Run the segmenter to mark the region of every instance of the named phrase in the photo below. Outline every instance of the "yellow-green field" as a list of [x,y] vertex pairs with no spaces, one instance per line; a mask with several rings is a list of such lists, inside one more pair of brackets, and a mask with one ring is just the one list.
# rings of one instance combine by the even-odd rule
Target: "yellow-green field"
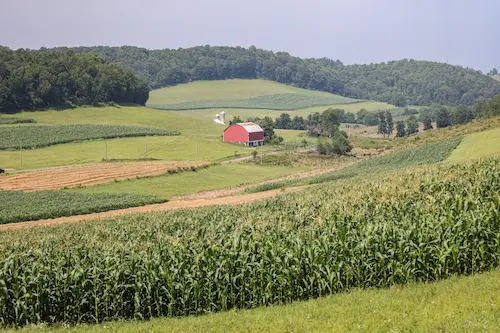
[[470,160],[493,155],[500,154],[500,128],[467,135],[462,141],[459,146],[455,149],[447,160],[452,162]]
[[197,317],[155,319],[143,322],[115,322],[98,325],[63,326],[59,327],[41,326],[26,327],[22,329],[5,329],[6,333],[26,333],[30,332],[47,333],[119,332],[124,333],[169,332],[216,333],[220,332],[233,333],[288,332],[300,333],[349,332],[412,332],[416,333],[439,332],[461,333],[478,332],[498,332],[500,325],[500,270],[469,277],[455,278],[429,284],[411,284],[406,286],[380,290],[357,290],[344,294],[321,298],[305,302],[297,302],[290,305],[226,312]]
[[313,96],[332,96],[330,93],[298,88],[272,81],[257,79],[253,80],[237,79],[229,80],[205,81],[198,81],[160,89],[151,92],[148,104],[171,104],[204,100],[231,99],[244,99],[275,94],[298,93]]
[[87,193],[131,193],[157,196],[162,199],[169,199],[174,196],[227,188],[266,180],[299,172],[305,169],[293,167],[269,166],[257,166],[243,163],[241,164],[224,164],[211,167],[206,169],[202,169],[195,172],[185,172],[178,174],[166,175],[162,176],[128,181],[124,181],[77,189],[70,191],[75,191]]
[[316,112],[321,112],[329,108],[343,109],[347,112],[355,113],[363,108],[370,111],[394,109],[395,106],[382,102],[369,101],[363,102],[348,104],[340,104],[308,108],[297,110],[277,110],[255,109],[209,109],[197,110],[175,111],[162,111],[165,112],[175,113],[182,116],[186,116],[197,119],[211,120],[216,118],[214,116],[222,111],[226,112],[226,119],[228,123],[233,117],[238,116],[244,121],[251,117],[258,117],[262,118],[266,116],[273,118],[273,119],[278,117],[283,113],[288,113],[292,118],[295,116],[301,116],[305,118],[310,114]]
[[492,77],[494,78],[492,79],[498,80],[496,81],[500,81],[500,75],[496,75]]

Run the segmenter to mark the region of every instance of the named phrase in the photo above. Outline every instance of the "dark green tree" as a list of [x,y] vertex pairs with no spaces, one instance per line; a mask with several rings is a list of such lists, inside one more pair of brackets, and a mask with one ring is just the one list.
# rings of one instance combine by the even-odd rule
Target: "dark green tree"
[[332,140],[331,149],[331,153],[338,155],[345,155],[352,150],[353,147],[350,142],[348,138],[346,133],[343,131],[337,131],[335,135],[333,136]]
[[270,143],[271,141],[275,136],[274,127],[274,123],[273,119],[267,116],[262,119],[261,119],[256,122],[264,131],[264,139],[266,143]]
[[385,115],[386,125],[386,134],[390,137],[394,130],[394,125],[392,115],[390,111],[386,111]]
[[239,123],[243,123],[242,118],[241,120],[240,116],[233,116],[233,117],[232,121],[231,119],[229,123],[230,125]]
[[404,121],[400,120],[401,121],[397,121],[396,125],[397,137],[404,137],[406,136],[406,132],[405,125]]
[[377,115],[378,115],[378,133],[383,135],[385,138],[385,134],[387,133],[387,123],[385,114],[383,111],[379,111]]
[[337,111],[333,109],[326,109],[321,115],[321,120],[322,134],[329,137],[333,137],[338,130],[338,126],[340,125],[339,119],[338,121]]
[[417,118],[413,115],[406,120],[406,134],[409,135],[413,134],[418,133],[419,122],[418,122]]
[[450,112],[449,111],[445,106],[441,106],[438,110],[436,116],[436,124],[438,128],[444,128],[449,126],[452,125],[452,121]]

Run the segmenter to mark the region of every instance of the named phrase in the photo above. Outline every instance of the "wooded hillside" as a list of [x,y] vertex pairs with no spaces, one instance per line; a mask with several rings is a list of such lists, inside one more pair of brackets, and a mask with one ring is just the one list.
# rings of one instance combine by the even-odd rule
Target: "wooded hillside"
[[233,78],[255,79],[262,78],[309,89],[325,91],[348,97],[363,99],[371,99],[401,106],[409,105],[429,105],[433,103],[452,105],[464,104],[471,106],[478,97],[490,98],[500,92],[500,83],[477,71],[447,64],[424,61],[408,60],[393,61],[387,63],[363,65],[345,65],[341,62],[328,59],[302,59],[283,52],[273,52],[254,48],[201,46],[186,49],[168,50],[151,50],[128,46],[122,47],[81,47],[71,49],[79,53],[96,53],[102,56],[105,61],[116,62],[128,68],[132,68],[149,82],[153,89],[198,80],[215,80]]
[[45,49],[36,51],[24,50],[13,51],[5,47],[0,47],[0,112],[9,112],[59,106],[92,105],[104,102],[131,103],[144,105],[149,96],[149,87],[145,80],[141,78],[132,70],[124,68],[117,64],[106,63],[99,55],[89,54],[76,54],[72,51],[67,50],[60,52]]

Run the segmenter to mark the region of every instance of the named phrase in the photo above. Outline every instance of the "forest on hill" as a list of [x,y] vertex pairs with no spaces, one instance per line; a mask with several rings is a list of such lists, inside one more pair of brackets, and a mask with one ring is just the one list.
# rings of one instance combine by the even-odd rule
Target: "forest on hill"
[[433,103],[449,105],[472,105],[477,98],[490,98],[500,92],[500,83],[478,71],[448,64],[424,61],[408,60],[392,61],[387,63],[360,65],[345,65],[341,62],[325,58],[317,59],[302,59],[283,52],[274,52],[254,48],[201,46],[185,49],[149,50],[132,46],[114,47],[79,47],[70,49],[78,53],[97,53],[106,61],[115,62],[127,68],[133,69],[145,79],[153,89],[199,80],[217,80],[234,78],[251,79],[266,79],[303,88],[329,92],[352,98],[376,100],[400,106],[413,105],[429,105]]
[[50,107],[64,107],[80,105],[93,105],[107,102],[145,104],[149,96],[149,85],[131,69],[124,68],[118,64],[104,62],[100,55],[88,54],[77,54],[71,50],[57,51],[44,49],[35,51],[22,49],[14,51],[0,45],[0,112],[13,112],[21,110],[31,110]]

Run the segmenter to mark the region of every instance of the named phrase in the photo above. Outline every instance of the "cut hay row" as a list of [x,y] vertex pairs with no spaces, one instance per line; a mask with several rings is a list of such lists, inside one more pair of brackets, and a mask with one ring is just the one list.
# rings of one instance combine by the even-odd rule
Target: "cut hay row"
[[154,162],[116,163],[106,163],[91,165],[75,166],[42,170],[7,175],[0,177],[0,190],[11,190],[34,191],[47,190],[85,186],[100,184],[115,181],[145,177],[157,176],[169,173],[187,171],[207,167],[212,164],[208,162],[191,162],[187,161],[169,162],[156,161]]

